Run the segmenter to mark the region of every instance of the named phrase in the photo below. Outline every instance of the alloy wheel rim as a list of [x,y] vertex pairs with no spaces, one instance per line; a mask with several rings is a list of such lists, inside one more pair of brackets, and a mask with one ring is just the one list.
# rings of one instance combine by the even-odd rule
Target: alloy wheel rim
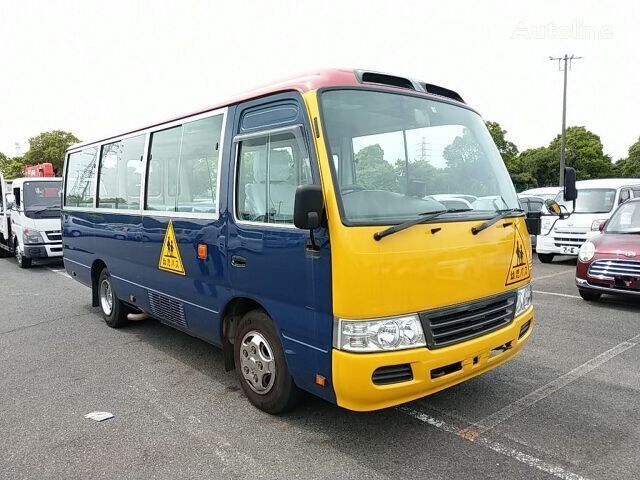
[[255,392],[261,395],[265,395],[272,389],[275,382],[276,372],[276,365],[273,350],[265,337],[258,331],[253,330],[244,335],[240,347],[240,366],[243,377],[251,389]]
[[101,307],[103,311],[107,316],[111,315],[113,307],[113,294],[111,286],[109,282],[105,278],[102,282],[100,286],[100,301]]

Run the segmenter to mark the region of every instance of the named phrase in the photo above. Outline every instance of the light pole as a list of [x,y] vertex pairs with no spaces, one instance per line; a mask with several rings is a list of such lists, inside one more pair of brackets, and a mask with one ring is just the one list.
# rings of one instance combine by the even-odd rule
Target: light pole
[[559,70],[564,72],[563,104],[562,121],[561,151],[561,155],[559,173],[559,186],[564,188],[564,169],[566,162],[566,111],[567,89],[567,77],[568,69],[570,69],[573,60],[581,59],[583,57],[577,57],[573,54],[570,56],[566,54],[562,57],[549,57],[550,60],[557,61]]

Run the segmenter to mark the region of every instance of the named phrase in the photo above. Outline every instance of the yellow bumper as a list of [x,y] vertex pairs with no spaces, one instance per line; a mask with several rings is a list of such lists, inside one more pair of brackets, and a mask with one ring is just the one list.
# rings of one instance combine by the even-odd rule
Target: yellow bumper
[[[530,309],[515,319],[509,326],[463,343],[433,350],[422,348],[389,352],[364,354],[350,353],[334,349],[332,354],[333,384],[338,405],[351,410],[360,411],[367,411],[380,409],[411,401],[447,388],[492,369],[514,357],[520,350],[529,337],[533,328],[533,308]],[[373,383],[372,378],[373,373],[377,368],[410,363],[414,379],[394,384],[378,385]],[[432,371],[459,363],[458,370],[432,379]],[[518,340],[520,328],[527,320],[532,322],[524,337]],[[495,349],[510,342],[512,348],[499,352],[491,352]]]

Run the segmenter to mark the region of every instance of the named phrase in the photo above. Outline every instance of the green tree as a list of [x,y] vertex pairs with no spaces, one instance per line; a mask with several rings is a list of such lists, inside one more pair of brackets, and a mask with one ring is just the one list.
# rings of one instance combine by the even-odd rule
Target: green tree
[[616,176],[625,177],[640,177],[640,137],[629,149],[627,158],[618,161],[615,166],[615,172]]
[[525,189],[534,186],[554,186],[558,184],[559,156],[555,155],[548,147],[540,147],[538,148],[528,149],[520,153],[516,161],[516,170],[518,175],[527,176],[535,180],[536,185],[527,185]]
[[[568,127],[566,133],[566,165],[575,168],[577,177],[580,180],[611,177],[614,173],[613,164],[610,157],[603,152],[603,146],[599,136],[588,130],[583,126]],[[549,144],[549,149],[558,159],[558,172],[561,144],[561,135],[559,135]]]
[[73,133],[57,130],[48,132],[43,132],[36,136],[29,139],[29,143],[30,147],[24,156],[25,162],[29,164],[52,163],[55,171],[59,176],[62,172],[65,150],[72,144],[80,141]]
[[498,122],[488,121],[487,120],[486,125],[498,149],[498,150],[510,172],[509,166],[512,165],[518,154],[518,148],[514,143],[506,139],[507,131],[502,128]]
[[374,144],[363,148],[356,153],[355,158],[355,165],[357,184],[367,189],[378,189],[396,192],[400,193],[402,190],[400,184],[399,179],[393,166],[384,159],[384,152],[379,144]]
[[7,179],[12,179],[23,175],[24,167],[25,163],[23,157],[18,157],[10,158],[0,152],[0,170]]

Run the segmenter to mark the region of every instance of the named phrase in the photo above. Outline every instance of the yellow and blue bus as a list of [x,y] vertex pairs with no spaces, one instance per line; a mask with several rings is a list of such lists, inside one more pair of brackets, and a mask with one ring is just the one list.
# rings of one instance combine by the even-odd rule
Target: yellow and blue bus
[[274,414],[292,408],[304,390],[350,410],[365,411],[388,407],[422,397],[479,375],[516,356],[532,332],[534,314],[531,302],[531,249],[524,217],[507,170],[481,118],[455,91],[421,81],[369,71],[325,70],[280,82],[203,110],[137,130],[70,147],[65,156],[62,228],[65,268],[71,276],[91,288],[93,305],[99,306],[107,324],[115,328],[148,316],[222,348],[226,369],[235,369],[245,394],[256,407]]

